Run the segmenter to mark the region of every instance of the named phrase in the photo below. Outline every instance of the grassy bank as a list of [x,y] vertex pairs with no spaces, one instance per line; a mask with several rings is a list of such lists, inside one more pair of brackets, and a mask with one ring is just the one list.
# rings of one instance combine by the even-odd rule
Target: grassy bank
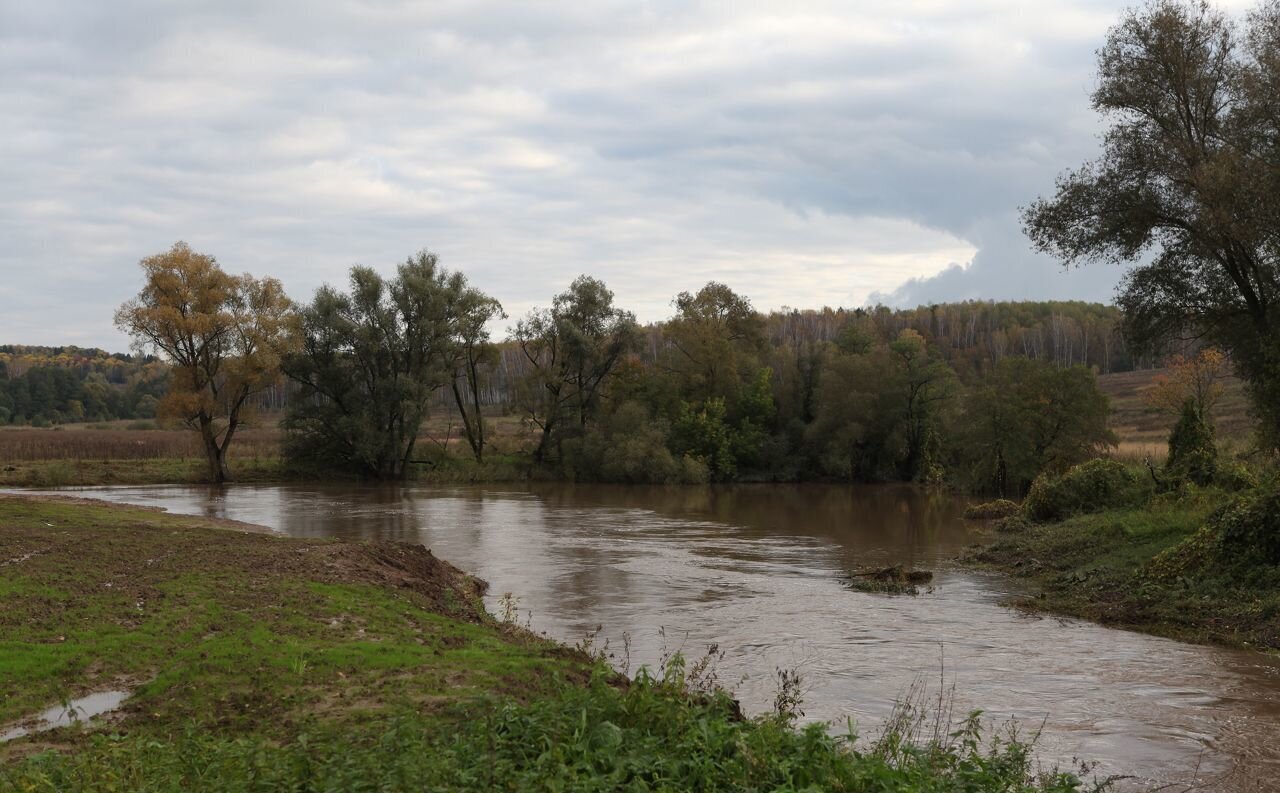
[[970,561],[1025,579],[1032,591],[1017,602],[1027,608],[1089,619],[1105,624],[1183,640],[1280,650],[1280,568],[1231,543],[1230,517],[1266,498],[1265,493],[1232,494],[1216,489],[1188,488],[1181,492],[1159,495],[1135,505],[1035,524],[1018,515],[996,524],[996,540],[971,554]]
[[0,496],[0,724],[10,725],[59,702],[111,688],[133,692],[121,709],[102,718],[0,744],[0,789],[29,791],[468,790],[692,790],[1063,791],[1079,789],[1074,777],[1052,774],[1033,781],[1027,745],[1006,740],[993,746],[977,739],[975,723],[938,743],[911,743],[920,722],[909,717],[876,746],[859,752],[818,726],[796,730],[787,713],[744,720],[727,696],[698,686],[679,658],[656,677],[621,678],[590,657],[493,620],[479,606],[480,584],[416,545],[284,539],[146,510],[72,501]]

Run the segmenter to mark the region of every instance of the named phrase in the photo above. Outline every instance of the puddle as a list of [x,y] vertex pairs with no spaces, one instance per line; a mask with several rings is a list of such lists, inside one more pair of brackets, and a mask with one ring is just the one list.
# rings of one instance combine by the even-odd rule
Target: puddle
[[131,694],[127,691],[112,690],[94,693],[71,701],[65,705],[61,705],[48,709],[33,719],[26,720],[23,725],[14,727],[0,734],[0,742],[10,741],[32,734],[66,726],[78,721],[87,721],[97,716],[117,709]]

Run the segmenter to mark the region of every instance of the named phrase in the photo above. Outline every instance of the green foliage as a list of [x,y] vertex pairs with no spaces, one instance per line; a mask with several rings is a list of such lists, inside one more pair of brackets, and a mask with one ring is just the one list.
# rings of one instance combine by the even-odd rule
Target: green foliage
[[668,427],[662,419],[655,420],[644,405],[636,402],[627,402],[618,407],[613,413],[597,421],[582,438],[565,442],[565,470],[579,480],[633,483],[699,483],[707,481],[709,474],[706,466],[691,456],[675,456],[667,447]]
[[[325,286],[318,290],[311,304],[301,309],[302,350],[284,361],[284,372],[299,386],[283,426],[289,431],[286,453],[293,462],[331,467],[382,480],[407,476],[421,426],[436,391],[460,377],[457,367],[467,342],[462,330],[475,325],[465,321],[467,307],[489,309],[492,302],[470,286],[462,275],[439,268],[436,255],[423,251],[400,266],[394,279],[385,280],[370,268],[358,266],[351,269],[349,294]],[[482,337],[471,338],[471,343],[483,345]]]
[[1198,485],[1207,485],[1217,477],[1217,449],[1212,427],[1197,407],[1195,400],[1188,398],[1183,404],[1179,419],[1173,429],[1168,442],[1169,448],[1167,470],[1179,478],[1184,478]]
[[893,479],[934,481],[940,477],[942,429],[958,385],[953,371],[930,349],[921,334],[907,328],[891,341],[875,346],[865,353],[848,355],[835,351],[818,390],[816,419],[806,433],[818,466],[824,473],[863,480]]
[[1260,483],[1258,478],[1248,466],[1236,461],[1221,461],[1217,463],[1214,479],[1214,484],[1230,492],[1238,492],[1258,487]]
[[696,409],[687,403],[682,404],[672,428],[672,443],[677,452],[703,461],[714,479],[720,480],[731,479],[737,471],[737,465],[731,428],[726,421],[727,412],[723,399],[717,397],[709,400],[700,408]]
[[1117,440],[1107,427],[1109,408],[1107,397],[1098,389],[1095,373],[1083,366],[1059,367],[1044,361],[1015,357],[1001,360],[989,380],[973,389],[967,397],[961,429],[961,480],[973,490],[1009,495],[1022,494],[1042,471],[1057,472],[1095,456]]
[[912,744],[909,721],[865,751],[851,747],[852,736],[835,737],[821,723],[794,730],[784,718],[740,719],[732,702],[721,693],[693,697],[669,679],[656,679],[643,671],[631,685],[618,689],[597,675],[588,686],[564,686],[553,695],[529,703],[481,702],[434,717],[407,709],[386,721],[347,732],[316,726],[289,743],[273,743],[255,735],[236,737],[191,729],[163,739],[99,736],[74,755],[42,753],[0,772],[0,785],[33,793],[94,793],[126,789],[137,793],[380,790],[517,791],[645,791],[673,793],[688,791],[879,791],[883,793],[942,793],[964,789],[976,793],[1065,793],[1086,789],[1078,778],[1068,773],[1037,771],[1030,745],[1007,735],[985,740],[976,714],[940,743]]
[[1017,513],[999,520],[994,527],[997,532],[1013,534],[1028,530],[1032,525],[1022,514]]
[[1033,484],[1023,504],[1024,514],[1033,521],[1057,521],[1073,515],[1139,504],[1150,495],[1144,480],[1124,465],[1113,460],[1096,459],[1071,468],[1061,475],[1041,475]]
[[551,309],[535,310],[517,323],[512,335],[529,370],[516,386],[515,404],[541,432],[534,458],[540,463],[548,461],[554,448],[561,439],[585,433],[589,422],[597,415],[604,394],[616,369],[638,344],[638,330],[633,313],[613,306],[614,295],[601,280],[580,275],[564,293],[554,297]]
[[1274,479],[1255,490],[1241,495],[1223,507],[1211,517],[1207,524],[1220,538],[1220,552],[1224,563],[1236,569],[1256,567],[1260,565],[1280,566],[1280,484]]
[[[1029,593],[1019,604],[1186,640],[1280,649],[1280,566],[1262,562],[1257,541],[1270,523],[1276,526],[1274,507],[1262,492],[1235,499],[1215,489],[1190,487],[1157,496],[1140,504],[1073,516],[1055,524],[1022,524],[1017,532],[1001,532],[995,542],[975,552],[973,560],[1028,579]],[[1241,544],[1224,545],[1221,534],[1233,526]]]
[[[75,358],[69,361],[28,354],[22,360],[36,362],[19,375],[0,377],[0,424],[30,424],[37,426],[83,421],[102,421],[130,418],[154,417],[158,399],[164,392],[168,378],[167,371],[152,361],[126,359],[108,367],[106,360]],[[108,374],[120,378],[116,382],[107,381]]]
[[1125,13],[1098,53],[1098,77],[1092,104],[1107,124],[1100,156],[1059,178],[1053,198],[1036,201],[1025,213],[1026,230],[1039,249],[1072,263],[1102,260],[1133,265],[1121,286],[1118,303],[1124,311],[1127,338],[1138,347],[1155,345],[1190,330],[1221,345],[1249,385],[1266,445],[1280,449],[1280,263],[1273,241],[1280,216],[1280,162],[1274,155],[1278,140],[1276,84],[1280,77],[1280,4],[1262,3],[1239,24],[1214,4],[1192,0],[1168,0],[1141,5]]
[[663,367],[673,374],[680,397],[696,405],[717,398],[724,400],[730,409],[737,410],[736,403],[743,384],[755,376],[765,345],[762,317],[755,312],[748,300],[721,283],[709,282],[695,294],[683,292],[675,298],[676,315],[662,327],[663,338],[668,344],[662,355]]
[[1143,573],[1151,580],[1163,583],[1171,583],[1201,574],[1210,565],[1214,563],[1220,540],[1220,534],[1216,526],[1206,525],[1181,542],[1160,552],[1147,563]]

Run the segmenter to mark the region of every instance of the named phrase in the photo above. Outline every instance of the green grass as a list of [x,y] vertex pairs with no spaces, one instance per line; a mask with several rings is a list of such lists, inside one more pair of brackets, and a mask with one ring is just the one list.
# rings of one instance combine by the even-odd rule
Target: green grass
[[1273,570],[1243,571],[1225,561],[1210,560],[1181,575],[1158,575],[1157,556],[1188,541],[1201,530],[1213,511],[1233,497],[1219,490],[1191,488],[1182,493],[1157,496],[1149,504],[1070,517],[1064,521],[1040,524],[1012,523],[1018,530],[999,533],[997,541],[971,554],[970,561],[1028,579],[1036,592],[1017,601],[1023,607],[1090,619],[1105,624],[1190,641],[1280,650],[1280,574]]
[[68,727],[0,745],[0,791],[358,791],[362,790],[733,791],[989,791],[1077,790],[1073,775],[1036,775],[1028,744],[1005,736],[982,737],[976,719],[931,741],[909,741],[920,721],[905,718],[882,739],[860,748],[817,725],[796,730],[788,712],[745,720],[726,694],[699,686],[678,656],[654,678],[643,672],[629,682],[595,659],[502,623],[482,612],[477,583],[417,545],[291,539],[215,528],[195,519],[135,508],[0,496],[0,725],[89,692],[126,687],[135,693],[107,723]]

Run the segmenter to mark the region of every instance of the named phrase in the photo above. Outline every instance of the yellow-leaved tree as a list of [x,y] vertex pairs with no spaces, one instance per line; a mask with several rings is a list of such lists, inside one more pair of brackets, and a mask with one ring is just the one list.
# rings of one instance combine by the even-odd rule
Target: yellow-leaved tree
[[137,348],[164,356],[172,366],[170,385],[157,410],[161,416],[179,419],[201,435],[212,481],[219,483],[230,481],[226,453],[238,428],[249,418],[252,396],[278,379],[281,357],[296,344],[293,309],[278,280],[225,273],[212,256],[197,253],[180,241],[167,251],[141,260],[146,282],[136,297],[121,306],[115,316],[116,326],[131,336]]
[[1223,381],[1230,373],[1230,363],[1223,351],[1210,347],[1206,347],[1190,358],[1176,354],[1167,363],[1168,373],[1155,376],[1149,391],[1144,396],[1148,406],[1174,417],[1179,415],[1189,400],[1201,421],[1212,422],[1212,410],[1224,391]]

